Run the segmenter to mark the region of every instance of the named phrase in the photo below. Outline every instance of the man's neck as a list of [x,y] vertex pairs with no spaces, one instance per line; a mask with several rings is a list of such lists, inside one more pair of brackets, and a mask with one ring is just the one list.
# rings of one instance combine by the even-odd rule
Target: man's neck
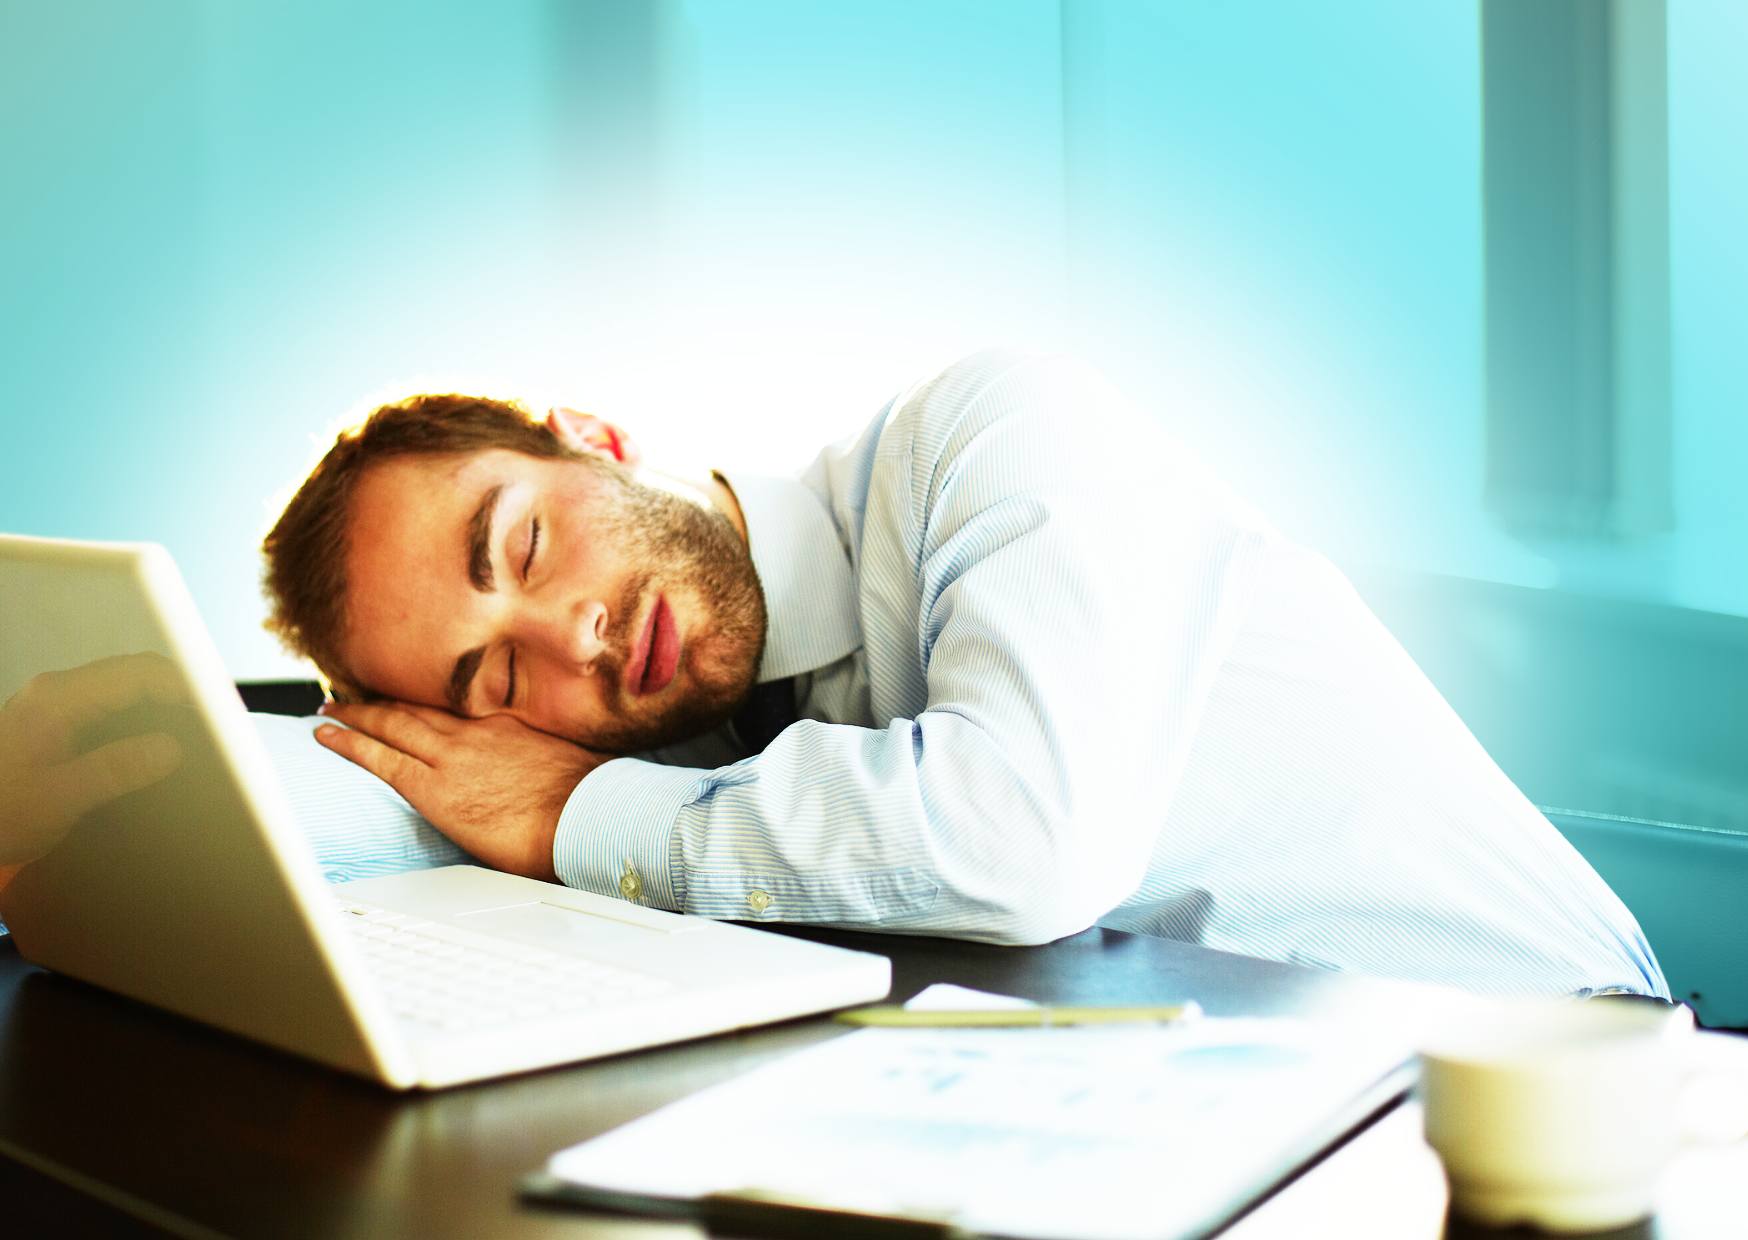
[[637,472],[639,481],[717,511],[728,520],[744,545],[749,542],[747,525],[739,503],[732,489],[722,475],[712,472],[707,479],[684,478],[644,468]]

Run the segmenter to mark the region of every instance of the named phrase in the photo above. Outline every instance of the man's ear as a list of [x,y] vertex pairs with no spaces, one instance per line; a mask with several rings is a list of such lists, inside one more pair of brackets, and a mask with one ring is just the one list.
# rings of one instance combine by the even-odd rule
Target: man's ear
[[643,461],[641,451],[629,435],[618,426],[595,415],[564,407],[554,407],[549,412],[544,425],[563,443],[574,450],[590,452],[635,467]]

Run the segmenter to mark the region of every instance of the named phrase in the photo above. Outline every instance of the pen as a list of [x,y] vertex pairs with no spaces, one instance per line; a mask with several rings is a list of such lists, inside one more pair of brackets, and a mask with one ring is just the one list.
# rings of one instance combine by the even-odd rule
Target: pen
[[835,1015],[838,1022],[857,1026],[893,1028],[1035,1028],[1132,1023],[1170,1023],[1199,1017],[1203,1010],[1194,1001],[1176,1005],[1116,1006],[1050,1006],[1004,1009],[913,1009],[883,1005],[846,1010]]

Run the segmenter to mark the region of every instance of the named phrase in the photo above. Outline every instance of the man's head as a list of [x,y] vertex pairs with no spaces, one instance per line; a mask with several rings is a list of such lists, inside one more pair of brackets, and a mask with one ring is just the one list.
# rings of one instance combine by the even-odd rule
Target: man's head
[[752,685],[765,638],[765,603],[744,541],[726,516],[684,487],[657,486],[625,465],[621,432],[588,415],[556,410],[542,423],[512,403],[460,396],[419,396],[377,409],[360,425],[343,433],[294,496],[264,543],[271,627],[290,648],[313,659],[343,693],[426,703],[474,717],[506,712],[535,727],[611,752],[635,752],[705,731],[727,717]]

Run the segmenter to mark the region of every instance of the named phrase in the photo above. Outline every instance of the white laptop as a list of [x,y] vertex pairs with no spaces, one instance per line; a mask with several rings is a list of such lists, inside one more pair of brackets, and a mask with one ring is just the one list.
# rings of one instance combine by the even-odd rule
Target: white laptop
[[0,896],[0,913],[24,956],[39,965],[392,1087],[441,1087],[818,1012],[883,997],[891,984],[887,958],[658,910],[471,866],[455,866],[329,886],[296,825],[282,788],[169,554],[157,545],[98,544],[0,535],[0,703],[36,675],[146,651],[170,660],[175,701],[132,705],[81,731],[76,743],[87,748],[124,736],[166,730],[180,742],[181,764],[170,777],[85,814],[52,853],[24,868]]

